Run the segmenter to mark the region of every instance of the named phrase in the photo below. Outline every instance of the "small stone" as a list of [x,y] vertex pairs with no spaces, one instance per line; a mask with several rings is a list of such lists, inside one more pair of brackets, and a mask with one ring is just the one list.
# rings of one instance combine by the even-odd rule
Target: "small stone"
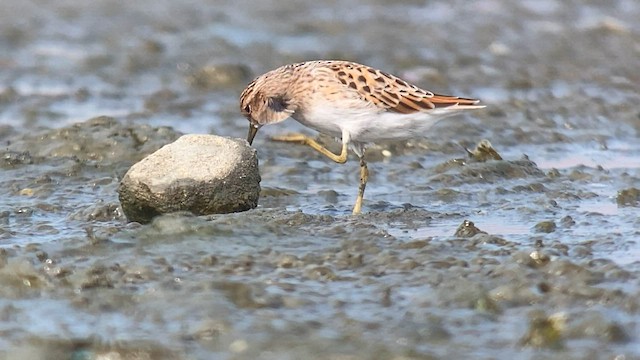
[[550,261],[550,257],[546,254],[542,252],[539,250],[535,250],[529,254],[529,256],[532,261],[531,265],[537,267],[546,265]]
[[628,189],[620,190],[616,197],[616,201],[618,206],[625,207],[625,206],[636,207],[640,206],[640,189],[636,188],[630,188]]
[[556,230],[556,226],[555,222],[551,221],[542,221],[535,225],[534,230],[535,232],[542,233],[551,233],[555,231]]
[[462,224],[457,228],[455,233],[454,236],[462,238],[470,238],[476,235],[476,234],[487,233],[475,227],[474,223],[468,220],[464,220]]
[[244,140],[227,138],[213,135],[184,135],[174,142],[165,146],[132,166],[125,175],[118,190],[123,210],[129,220],[144,223],[150,222],[153,217],[161,214],[184,211],[199,215],[226,213],[245,211],[256,207],[260,191],[260,178],[256,153]]
[[35,192],[33,188],[24,188],[19,191],[19,193],[20,195],[25,196],[33,196]]
[[572,226],[576,225],[576,223],[574,219],[570,216],[568,215],[564,217],[563,217],[560,222],[563,227],[568,228],[572,227]]
[[566,315],[562,313],[559,313],[548,316],[541,311],[536,311],[530,314],[529,330],[520,340],[520,345],[536,348],[543,348],[559,350],[564,348],[563,333],[565,329]]
[[493,147],[489,140],[483,139],[476,146],[474,150],[465,149],[470,157],[473,161],[481,162],[485,162],[489,160],[501,160],[503,159],[499,154]]
[[289,254],[284,254],[278,259],[277,263],[277,267],[282,268],[291,268],[296,267],[301,265],[302,263],[295,255]]

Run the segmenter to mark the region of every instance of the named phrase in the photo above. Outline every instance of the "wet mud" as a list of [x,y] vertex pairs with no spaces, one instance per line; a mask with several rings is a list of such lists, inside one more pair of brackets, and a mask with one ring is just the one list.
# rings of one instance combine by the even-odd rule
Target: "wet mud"
[[[638,228],[640,221],[640,110],[639,5],[634,1],[490,1],[419,2],[348,1],[339,5],[323,1],[120,2],[71,0],[37,3],[8,0],[0,4],[0,204],[0,359],[98,358],[209,359],[413,359],[476,358],[567,359],[640,358],[640,251]],[[238,112],[238,94],[252,77],[285,63],[321,58],[347,59],[378,67],[429,89],[482,99],[487,109],[440,122],[424,139],[372,145],[367,152],[370,176],[361,217],[350,215],[359,182],[356,157],[338,166],[308,148],[269,141],[269,136],[305,129],[293,120],[261,130],[253,145],[258,149],[262,189],[258,209],[241,213],[199,217],[186,213],[163,215],[144,225],[126,222],[117,198],[118,183],[131,165],[185,133],[208,133],[245,138],[248,124]],[[332,139],[318,137],[333,147]]]

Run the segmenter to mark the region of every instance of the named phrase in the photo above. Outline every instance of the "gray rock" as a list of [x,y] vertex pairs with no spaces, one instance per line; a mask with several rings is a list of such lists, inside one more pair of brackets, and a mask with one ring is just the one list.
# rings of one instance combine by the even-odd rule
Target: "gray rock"
[[123,210],[129,220],[144,223],[148,222],[155,216],[166,213],[186,211],[199,215],[245,211],[256,207],[260,190],[260,178],[256,151],[250,147],[246,141],[211,135],[184,135],[174,142],[163,147],[132,166],[122,180],[118,191]]

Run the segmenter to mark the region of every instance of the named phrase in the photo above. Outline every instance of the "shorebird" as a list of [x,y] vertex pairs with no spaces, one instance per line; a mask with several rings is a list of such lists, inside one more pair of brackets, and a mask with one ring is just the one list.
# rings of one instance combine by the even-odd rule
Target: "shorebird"
[[441,119],[468,110],[484,108],[476,99],[437,94],[420,88],[395,76],[362,64],[347,61],[319,60],[286,65],[259,76],[250,83],[240,96],[240,111],[249,121],[249,132],[246,140],[251,144],[257,132],[263,125],[279,123],[290,117],[302,124],[324,134],[341,139],[342,147],[340,154],[335,154],[313,139],[303,134],[292,134],[271,138],[274,140],[308,145],[333,161],[342,164],[346,162],[349,146],[360,160],[360,184],[352,214],[360,214],[369,172],[364,156],[366,144],[384,140],[403,140],[425,137],[432,126]]

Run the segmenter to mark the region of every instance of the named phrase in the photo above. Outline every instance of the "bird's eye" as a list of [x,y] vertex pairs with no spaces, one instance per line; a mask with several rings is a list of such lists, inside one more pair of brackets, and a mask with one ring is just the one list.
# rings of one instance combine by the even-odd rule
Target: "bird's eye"
[[250,105],[246,105],[243,110],[246,113],[251,113],[251,107]]

